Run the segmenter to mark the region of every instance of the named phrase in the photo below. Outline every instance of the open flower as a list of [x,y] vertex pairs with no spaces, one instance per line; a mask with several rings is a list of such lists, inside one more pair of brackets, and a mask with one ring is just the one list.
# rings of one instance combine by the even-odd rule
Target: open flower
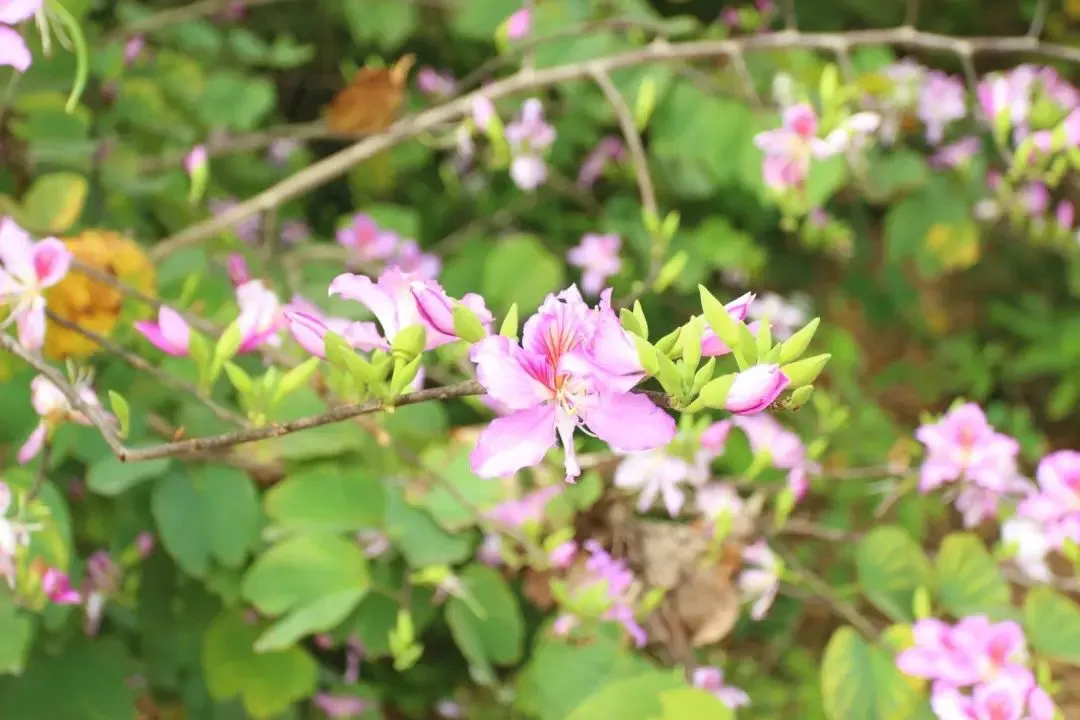
[[399,237],[395,232],[380,228],[376,222],[367,214],[359,213],[353,217],[352,221],[338,230],[336,234],[337,242],[351,251],[354,259],[360,262],[385,261],[391,257],[397,248]]
[[586,295],[599,295],[609,277],[618,273],[622,265],[619,253],[622,239],[616,234],[600,234],[588,233],[583,236],[579,245],[571,249],[567,255],[569,263],[583,269],[582,289]]
[[242,339],[238,352],[243,353],[252,351],[265,344],[278,347],[281,342],[279,334],[286,324],[280,303],[275,293],[264,285],[261,280],[255,279],[247,282],[236,288],[237,300],[240,310],[238,321]]
[[732,419],[732,423],[743,431],[746,435],[752,451],[756,454],[768,452],[773,467],[788,471],[788,485],[797,499],[801,499],[807,489],[809,476],[820,472],[820,467],[809,459],[804,445],[798,435],[784,427],[774,418],[766,414],[759,414],[750,416],[739,416]]
[[71,586],[69,577],[61,571],[55,568],[48,568],[43,574],[41,580],[42,589],[52,603],[63,605],[74,605],[82,603],[81,594]]
[[502,336],[490,336],[474,344],[469,353],[477,368],[477,378],[491,396],[512,412],[494,420],[483,430],[470,459],[475,473],[487,477],[503,476],[540,463],[559,437],[565,453],[566,478],[570,482],[580,474],[573,442],[574,431],[580,424],[617,451],[630,452],[662,447],[671,441],[676,431],[674,420],[645,396],[631,393],[625,383],[613,384],[608,375],[596,369],[610,347],[609,340],[589,346],[588,341],[597,326],[597,314],[585,304],[575,286],[555,296],[548,296],[538,312],[524,324],[521,346]]
[[46,326],[44,290],[56,284],[67,274],[71,261],[71,253],[61,241],[55,238],[46,238],[35,243],[26,232],[10,218],[2,218],[0,222],[0,262],[4,266],[0,270],[0,303],[7,303],[11,308],[11,318],[16,324],[19,343],[29,350],[37,350],[44,344]]
[[288,305],[284,306],[282,311],[287,328],[302,348],[311,354],[325,359],[325,336],[328,331],[342,336],[348,343],[353,344],[350,338],[350,328],[357,323],[344,318],[328,317],[315,305],[301,296],[296,294]]
[[[69,421],[84,425],[91,425],[90,420],[81,412],[75,409],[57,386],[43,375],[38,375],[31,382],[31,402],[40,419],[38,424],[18,453],[18,461],[22,464],[27,463],[41,451],[51,431],[62,422]],[[90,375],[83,375],[74,385],[75,390],[86,405],[95,407],[99,406],[99,400],[90,386]]]
[[780,565],[776,556],[762,539],[753,544],[743,549],[742,558],[747,567],[740,574],[737,582],[740,593],[745,601],[752,603],[751,610],[751,619],[762,620],[773,603],[779,590],[780,580]]
[[1020,446],[1013,438],[995,431],[989,424],[981,408],[972,402],[953,409],[937,422],[923,425],[916,430],[915,438],[926,447],[927,455],[921,470],[919,490],[926,492],[962,478],[980,482],[992,489],[998,484],[1003,465],[1014,462]]
[[734,709],[750,704],[750,698],[745,692],[738,688],[728,685],[724,681],[724,675],[722,670],[716,667],[708,666],[695,668],[692,677],[692,683],[694,687],[711,693],[729,708]]
[[763,171],[764,180],[769,187],[780,190],[802,186],[809,174],[812,158],[827,158],[837,153],[840,149],[837,144],[818,137],[819,120],[813,107],[808,104],[798,104],[787,107],[783,112],[781,128],[760,132],[754,138],[754,144],[764,152]]
[[0,4],[0,66],[10,66],[19,72],[25,72],[33,61],[28,47],[20,34],[13,26],[29,19],[42,10],[42,0],[3,0]]
[[513,181],[522,190],[534,190],[547,180],[547,168],[543,153],[554,143],[556,136],[555,129],[544,121],[542,104],[537,98],[529,98],[523,105],[519,117],[505,128],[505,136],[510,146],[512,156],[510,174]]
[[136,321],[134,325],[135,329],[157,348],[170,355],[177,356],[185,356],[189,353],[190,327],[181,315],[174,310],[162,305],[159,309],[157,322],[143,321]]
[[945,131],[950,124],[965,117],[967,113],[966,104],[966,92],[964,83],[958,79],[938,71],[932,71],[926,76],[918,102],[916,113],[925,126],[926,139],[929,144],[938,145],[944,137]]
[[1062,450],[1047,455],[1040,462],[1036,471],[1037,491],[1022,501],[1018,507],[1018,516],[1037,522],[1051,547],[1060,549],[1067,540],[1080,543],[1080,451]]
[[653,506],[658,498],[662,499],[663,504],[670,517],[676,517],[684,505],[686,497],[681,485],[704,478],[686,460],[669,454],[665,448],[659,448],[651,451],[629,454],[623,459],[615,470],[614,483],[616,487],[639,492],[637,508],[638,512],[646,512]]

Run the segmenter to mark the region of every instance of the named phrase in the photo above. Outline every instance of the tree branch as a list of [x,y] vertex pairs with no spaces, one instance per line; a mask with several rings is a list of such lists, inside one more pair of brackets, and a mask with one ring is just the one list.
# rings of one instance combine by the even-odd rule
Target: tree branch
[[960,55],[982,53],[1038,53],[1047,57],[1080,63],[1080,48],[1042,42],[1032,37],[985,37],[957,38],[901,27],[894,29],[808,34],[787,31],[755,35],[734,39],[696,41],[676,44],[658,43],[616,55],[517,74],[418,114],[401,119],[384,132],[364,139],[324,159],[220,214],[195,224],[162,241],[151,251],[151,258],[158,260],[179,249],[209,238],[247,218],[288,201],[343,175],[355,165],[416,136],[466,116],[477,98],[484,97],[492,100],[585,77],[594,69],[608,72],[652,62],[672,62],[720,56],[732,58],[739,52],[784,49],[820,49],[834,52],[869,45],[891,45]]

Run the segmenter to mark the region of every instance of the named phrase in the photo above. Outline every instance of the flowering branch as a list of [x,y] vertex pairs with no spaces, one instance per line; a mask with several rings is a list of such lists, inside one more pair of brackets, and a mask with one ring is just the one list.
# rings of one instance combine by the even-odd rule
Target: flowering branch
[[901,27],[891,29],[825,33],[800,33],[788,30],[723,40],[707,40],[672,44],[657,40],[646,47],[606,57],[517,74],[418,114],[401,119],[381,134],[370,136],[312,165],[224,212],[195,224],[158,243],[150,254],[154,260],[218,234],[245,219],[288,201],[340,177],[357,164],[412,138],[468,115],[479,98],[492,100],[585,77],[594,71],[606,72],[653,62],[672,62],[721,56],[731,59],[746,51],[789,49],[817,49],[840,53],[860,46],[889,45],[955,54],[963,60],[977,54],[1037,53],[1047,57],[1080,63],[1080,48],[1041,41],[1034,37],[979,37],[961,38]]

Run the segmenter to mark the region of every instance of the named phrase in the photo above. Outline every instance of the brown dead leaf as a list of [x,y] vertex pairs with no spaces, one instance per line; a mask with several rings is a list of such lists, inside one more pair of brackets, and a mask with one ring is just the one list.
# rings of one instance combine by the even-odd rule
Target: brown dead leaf
[[522,594],[540,610],[547,610],[554,606],[554,599],[550,587],[550,573],[538,571],[531,568],[526,568],[523,574],[522,583]]
[[415,55],[409,54],[402,57],[389,68],[364,67],[358,71],[349,84],[333,98],[327,109],[326,118],[327,126],[332,132],[353,133],[371,133],[383,130],[391,125],[404,97],[404,91],[409,72],[415,61]]
[[689,526],[666,522],[647,522],[640,523],[639,532],[643,579],[648,586],[666,589],[677,618],[694,648],[711,645],[724,638],[734,626],[740,611],[740,599],[732,581],[739,563],[730,561],[730,557],[738,558],[739,552],[725,553],[721,563],[701,563],[708,546],[708,538],[700,531]]

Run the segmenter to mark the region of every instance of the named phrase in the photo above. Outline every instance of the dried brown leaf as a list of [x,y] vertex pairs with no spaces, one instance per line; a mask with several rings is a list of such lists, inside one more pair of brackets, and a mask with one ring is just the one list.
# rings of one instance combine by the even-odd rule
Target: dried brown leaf
[[390,68],[365,67],[359,70],[348,85],[333,98],[327,109],[326,120],[328,129],[334,132],[349,133],[371,133],[383,130],[391,125],[404,97],[405,86],[409,72],[415,61],[415,55],[409,54],[402,57]]

